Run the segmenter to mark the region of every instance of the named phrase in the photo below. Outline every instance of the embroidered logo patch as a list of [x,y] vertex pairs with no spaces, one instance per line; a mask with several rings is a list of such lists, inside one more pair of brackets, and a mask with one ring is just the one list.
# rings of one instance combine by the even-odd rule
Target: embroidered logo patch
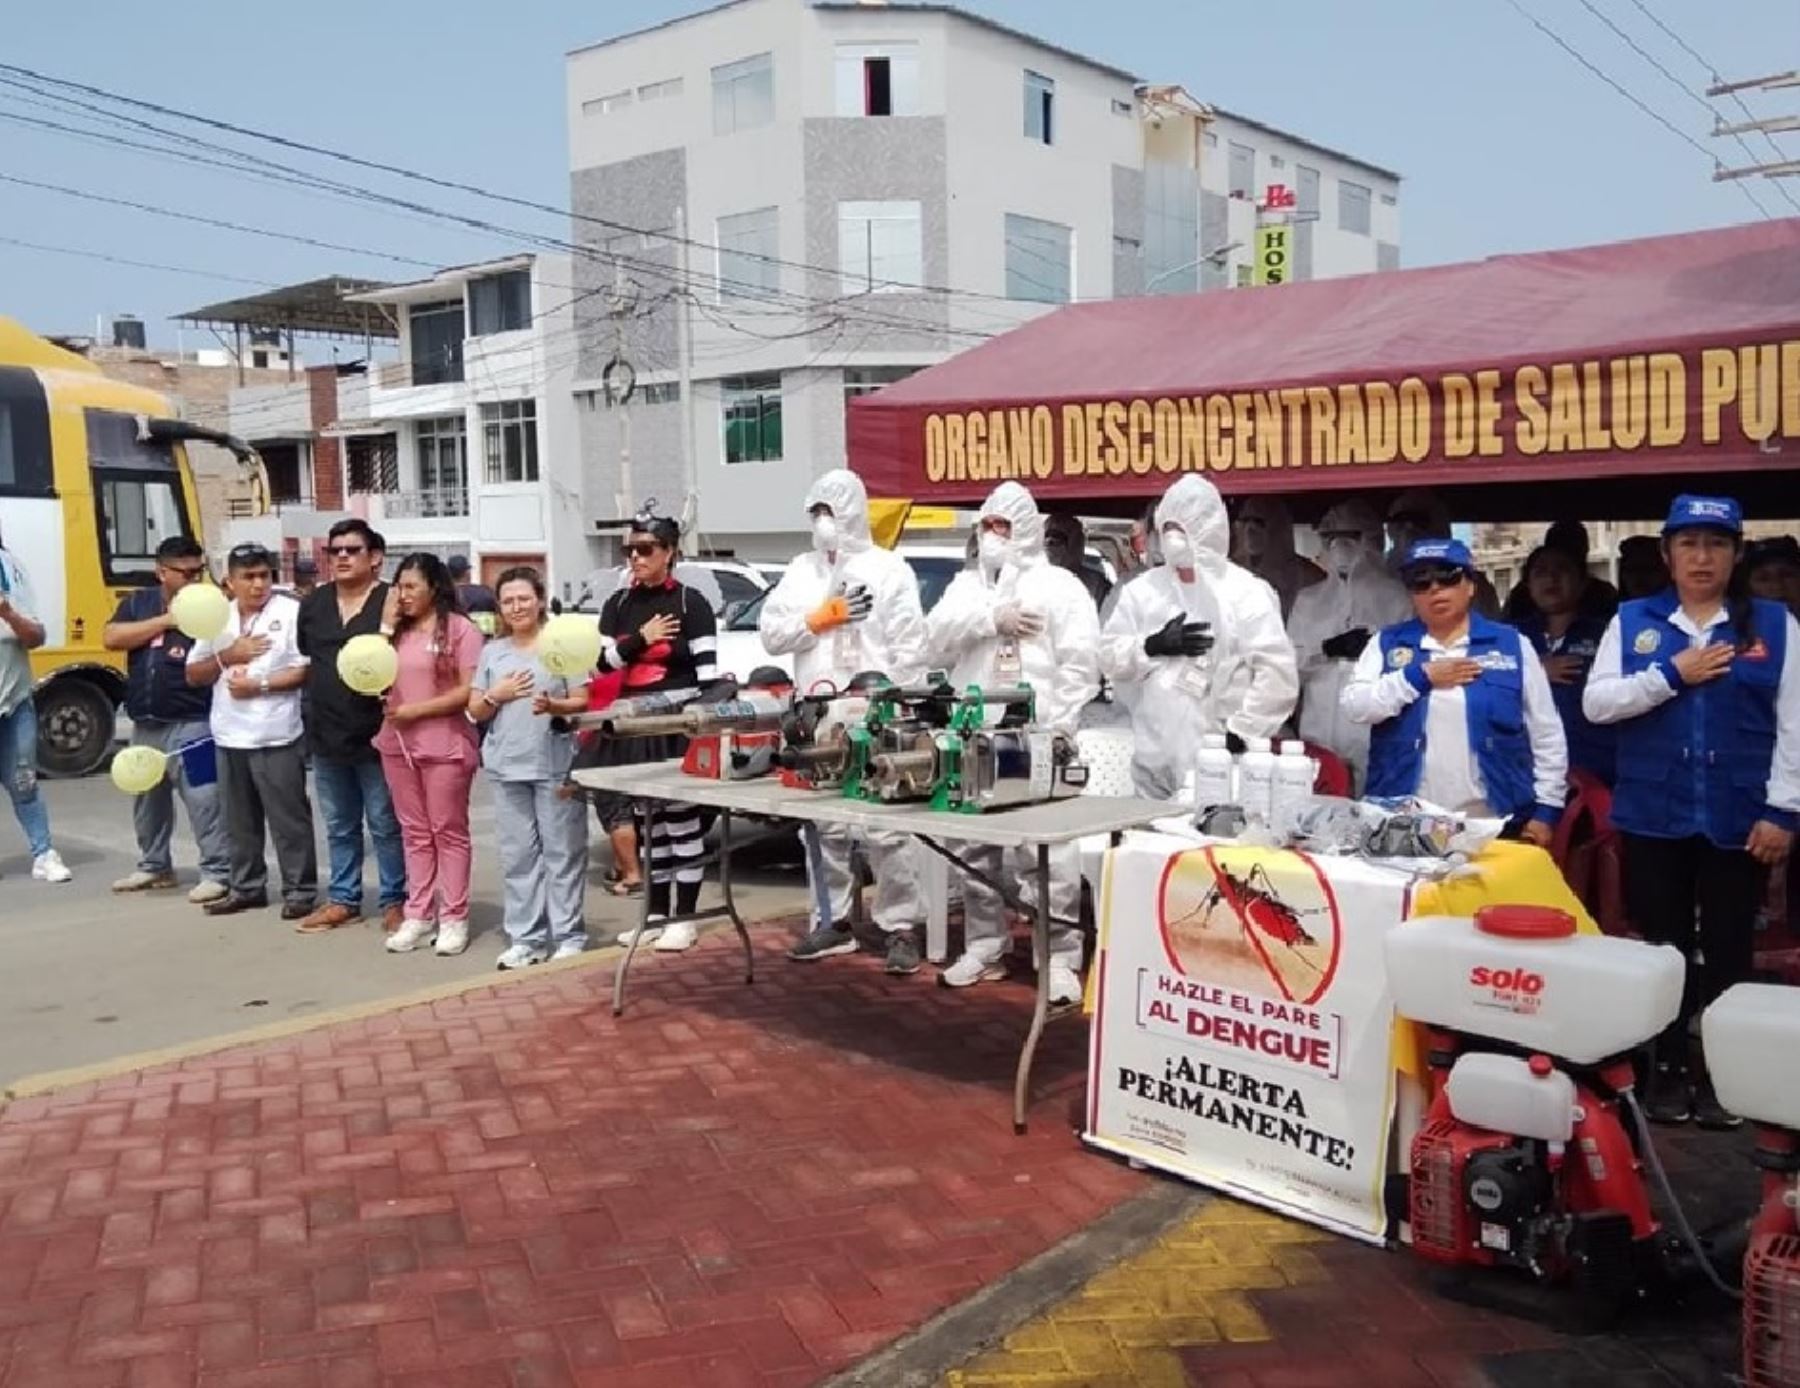
[[1634,652],[1640,655],[1648,655],[1654,653],[1660,645],[1660,634],[1653,629],[1646,629],[1639,632],[1634,639],[1633,646]]
[[1398,669],[1407,666],[1413,658],[1413,651],[1410,647],[1399,646],[1390,650],[1388,657],[1389,666]]
[[1739,649],[1738,657],[1748,661],[1762,661],[1768,658],[1768,649],[1764,641],[1759,638]]

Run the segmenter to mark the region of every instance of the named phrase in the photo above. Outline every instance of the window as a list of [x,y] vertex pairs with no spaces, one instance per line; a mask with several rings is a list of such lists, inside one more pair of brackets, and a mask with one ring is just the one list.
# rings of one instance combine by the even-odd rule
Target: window
[[410,348],[412,362],[411,381],[415,386],[463,381],[464,306],[458,301],[416,305],[409,310]]
[[539,475],[538,452],[534,399],[481,404],[484,443],[485,481],[488,485],[537,482]]
[[725,461],[729,464],[764,461],[779,461],[782,457],[782,411],[781,378],[777,373],[757,376],[724,379],[721,384],[723,411]]
[[871,394],[887,386],[910,377],[922,368],[914,366],[888,366],[880,367],[845,368],[843,373],[846,404],[859,397]]
[[581,108],[583,116],[601,116],[615,113],[631,105],[634,93],[628,88],[601,97],[584,101]]
[[1024,133],[1027,138],[1047,145],[1054,144],[1053,114],[1055,85],[1054,80],[1027,69],[1024,73],[1023,95],[1024,99]]
[[417,492],[406,499],[412,514],[423,517],[451,517],[468,515],[465,417],[457,415],[419,420],[415,425]]
[[1371,232],[1371,191],[1367,186],[1339,179],[1339,226],[1342,231],[1366,235]]
[[640,385],[635,397],[638,403],[650,405],[680,402],[681,394],[679,381]]
[[152,582],[156,549],[166,538],[193,533],[185,511],[172,445],[164,442],[139,440],[134,416],[90,408],[84,414],[106,582],[121,584]]
[[778,209],[770,207],[718,219],[717,228],[719,299],[754,298],[778,293],[780,288],[778,257]]
[[683,94],[683,78],[677,77],[639,86],[637,90],[637,98],[640,104],[655,101],[675,98]]
[[21,368],[0,368],[0,495],[44,497],[54,495],[47,398],[34,372]]
[[921,215],[919,202],[855,202],[839,203],[839,255],[843,289],[846,294],[916,291],[923,281]]
[[521,269],[472,280],[469,286],[470,336],[478,337],[501,332],[527,329],[532,323],[530,270]]
[[1254,283],[1254,267],[1249,264],[1239,264],[1235,271],[1235,287],[1251,287]]
[[[1142,292],[1174,294],[1197,292],[1202,286],[1202,237],[1199,223],[1200,193],[1197,171],[1190,164],[1148,159],[1144,166],[1144,247]],[[1205,240],[1205,249],[1216,250],[1227,239],[1223,234]]]
[[1015,214],[1005,214],[1005,256],[1006,296],[1010,299],[1048,303],[1066,303],[1071,299],[1073,233],[1067,226]]
[[1254,150],[1249,146],[1233,142],[1229,146],[1229,196],[1235,199],[1251,199],[1254,195]]
[[1135,107],[1132,102],[1114,97],[1111,102],[1111,109],[1113,114],[1128,117],[1135,115]]
[[353,495],[387,494],[399,491],[398,460],[395,435],[391,434],[357,436],[346,439],[345,458],[348,492]]
[[774,117],[772,54],[764,53],[712,69],[715,135],[724,135],[769,124]]
[[913,116],[919,113],[919,63],[916,44],[907,42],[879,44],[837,44],[835,72],[836,112],[839,117]]
[[1380,195],[1381,205],[1391,207],[1397,205],[1397,195],[1390,193],[1384,193]]

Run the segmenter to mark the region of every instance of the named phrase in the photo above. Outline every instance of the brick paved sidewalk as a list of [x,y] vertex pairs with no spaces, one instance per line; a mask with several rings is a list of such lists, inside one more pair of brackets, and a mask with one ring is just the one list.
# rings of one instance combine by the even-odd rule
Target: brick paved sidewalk
[[761,930],[757,985],[743,987],[737,941],[712,936],[687,956],[640,958],[627,1016],[615,1022],[605,1004],[610,967],[579,967],[12,1104],[0,1116],[0,1381],[7,1387],[357,1388],[361,1385],[793,1388],[821,1380],[1036,1255],[1151,1183],[1078,1147],[1065,1120],[1082,1081],[1084,1029],[1053,1023],[1040,1056],[1032,1132],[1013,1136],[1007,1095],[1030,998],[1017,983],[949,994],[925,975],[891,981],[866,958],[799,967],[777,956],[787,934]]

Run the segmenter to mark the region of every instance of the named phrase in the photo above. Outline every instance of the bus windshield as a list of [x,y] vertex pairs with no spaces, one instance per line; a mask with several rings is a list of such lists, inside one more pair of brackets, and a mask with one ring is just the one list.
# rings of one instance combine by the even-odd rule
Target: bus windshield
[[104,580],[111,585],[143,585],[154,581],[155,550],[166,538],[193,534],[192,518],[187,515],[174,445],[162,439],[140,439],[135,416],[91,407],[85,412],[90,467],[92,475]]

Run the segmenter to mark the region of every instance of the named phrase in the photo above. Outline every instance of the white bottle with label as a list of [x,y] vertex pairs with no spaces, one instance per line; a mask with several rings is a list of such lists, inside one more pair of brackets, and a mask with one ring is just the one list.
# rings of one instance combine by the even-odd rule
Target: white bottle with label
[[1244,751],[1238,758],[1238,798],[1247,816],[1266,825],[1271,824],[1274,804],[1274,785],[1277,759],[1267,738],[1247,738]]
[[1193,775],[1194,788],[1193,805],[1200,810],[1234,803],[1234,760],[1228,748],[1225,736],[1221,734],[1208,734],[1203,736]]
[[1305,744],[1298,740],[1283,740],[1275,767],[1273,802],[1271,825],[1285,839],[1294,816],[1310,802],[1316,777],[1314,762],[1306,755]]

